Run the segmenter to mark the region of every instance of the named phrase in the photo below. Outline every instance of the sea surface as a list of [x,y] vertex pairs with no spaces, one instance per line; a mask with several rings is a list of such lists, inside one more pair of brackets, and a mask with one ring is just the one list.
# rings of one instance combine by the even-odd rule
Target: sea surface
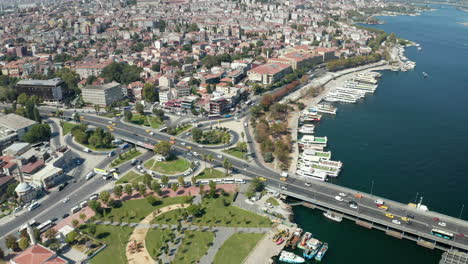
[[[463,204],[467,205],[461,218],[468,219],[468,27],[458,23],[468,21],[468,13],[446,6],[434,6],[438,11],[425,12],[420,16],[381,17],[386,23],[376,27],[421,44],[422,51],[413,46],[406,49],[406,56],[417,64],[415,69],[407,72],[384,71],[376,93],[355,104],[339,104],[336,117],[326,115],[316,129],[316,136],[327,136],[333,159],[344,162],[344,169],[335,183],[341,185],[374,194],[404,203],[415,202],[416,197],[423,197],[423,203],[433,210],[459,218]],[[364,264],[392,264],[396,263],[427,264],[438,263],[441,253],[417,246],[414,242],[392,238],[379,231],[364,229],[347,220],[338,224],[325,219],[321,212],[300,206],[294,208],[295,220],[302,228],[313,233],[316,238],[329,243],[330,248],[322,262],[329,264],[355,263]],[[423,77],[422,72],[428,72],[428,78]]]

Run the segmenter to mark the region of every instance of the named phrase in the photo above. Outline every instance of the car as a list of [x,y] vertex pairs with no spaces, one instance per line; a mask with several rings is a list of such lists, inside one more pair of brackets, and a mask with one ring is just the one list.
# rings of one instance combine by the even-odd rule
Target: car
[[399,225],[402,223],[398,220],[396,219],[395,219],[391,221],[393,222],[392,223]]
[[182,175],[186,176],[190,175],[190,172],[186,172]]
[[374,202],[377,206],[382,205],[384,205],[384,201],[380,199],[376,200]]
[[69,199],[71,198],[67,197],[61,201],[64,203],[68,203],[67,202],[71,200]]
[[439,222],[441,220],[437,217],[435,217],[434,216],[433,221]]
[[194,157],[195,156],[198,156],[199,155],[198,152],[193,152]]
[[191,146],[187,146],[186,148],[187,150],[191,150],[193,148]]
[[108,121],[109,124],[112,124],[112,121]]
[[346,197],[348,195],[346,193],[340,192],[339,195],[343,197]]
[[154,132],[152,132],[148,133],[152,136],[154,135]]
[[51,221],[53,222],[55,222],[59,219],[57,218],[52,218]]
[[219,159],[222,159],[223,157],[223,156],[219,154],[220,155],[217,155],[218,160]]
[[263,182],[265,182],[267,179],[263,177],[259,177],[259,180]]
[[438,222],[438,225],[444,227],[446,227],[446,223],[444,222]]
[[280,180],[284,182],[287,181],[287,178],[283,177],[281,177]]
[[355,194],[354,197],[360,199],[363,197],[361,194]]
[[144,173],[145,173],[145,170],[144,169],[140,169],[139,172]]
[[343,201],[343,198],[341,196],[337,195],[336,197],[335,195],[335,200],[339,201]]
[[311,185],[311,183],[307,182],[306,181],[305,186],[310,187]]
[[151,130],[147,129],[148,130],[144,130],[146,131],[144,132],[151,133]]
[[384,205],[380,205],[382,206],[378,206],[378,208],[383,210],[386,211],[390,208],[389,207]]
[[350,204],[349,207],[353,209],[357,209],[359,207],[355,204]]
[[188,132],[184,135],[189,136],[191,135],[191,132]]
[[459,234],[455,234],[460,237],[465,237],[465,235],[461,233],[457,233]]
[[63,215],[62,218],[63,219],[67,218],[69,215],[68,213],[67,213]]
[[283,186],[281,186],[282,191],[283,190],[287,190],[287,187]]
[[400,219],[405,222],[409,222],[411,220],[407,217],[401,217]]
[[181,145],[185,146],[187,144],[185,142],[181,142]]
[[386,213],[385,216],[389,218],[394,218],[394,215],[389,213]]

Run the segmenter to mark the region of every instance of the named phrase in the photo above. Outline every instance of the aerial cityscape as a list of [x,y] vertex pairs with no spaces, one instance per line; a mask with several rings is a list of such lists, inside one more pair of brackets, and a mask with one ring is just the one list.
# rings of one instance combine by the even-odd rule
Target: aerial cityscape
[[69,1],[1,0],[0,11],[0,264],[123,263],[204,263],[208,264],[319,263],[375,263],[468,264],[468,215],[464,212],[467,199],[468,118],[466,104],[468,97],[468,2],[461,0],[433,1],[181,0],[127,0]]

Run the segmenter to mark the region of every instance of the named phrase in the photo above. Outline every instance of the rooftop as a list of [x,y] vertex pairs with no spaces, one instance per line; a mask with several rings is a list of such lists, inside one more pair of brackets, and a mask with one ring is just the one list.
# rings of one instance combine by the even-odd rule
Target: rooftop
[[57,86],[64,82],[59,78],[55,78],[53,79],[45,80],[41,80],[29,79],[21,80],[16,84],[19,85],[26,85],[45,86]]
[[0,126],[3,126],[7,128],[16,132],[17,131],[33,125],[38,123],[34,121],[13,113],[0,117]]
[[113,88],[117,86],[120,86],[120,84],[116,82],[110,82],[112,83],[108,83],[101,85],[89,85],[83,88],[83,89],[96,90],[105,90]]

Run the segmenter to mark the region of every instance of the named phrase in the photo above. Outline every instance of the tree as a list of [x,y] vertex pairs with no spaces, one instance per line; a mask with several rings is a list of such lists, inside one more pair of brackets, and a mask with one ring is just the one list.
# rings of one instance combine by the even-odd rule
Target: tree
[[51,133],[51,129],[49,125],[47,124],[36,124],[31,127],[29,131],[25,133],[22,139],[27,142],[29,143],[33,143],[43,141],[47,141],[50,139]]
[[[214,160],[214,156],[211,154],[209,154],[207,158],[208,162],[210,162],[210,163]],[[212,166],[210,167],[213,167],[213,164],[211,164]]]
[[185,184],[184,177],[183,176],[179,176],[178,179],[178,183],[180,187],[184,186]]
[[154,196],[150,195],[149,195],[145,198],[148,203],[153,206],[155,205],[157,200]]
[[159,194],[161,191],[161,186],[157,180],[153,180],[151,184],[151,189],[155,192]]
[[94,107],[96,114],[99,114],[100,110],[100,105],[99,104],[95,104]]
[[160,70],[161,65],[160,63],[156,63],[152,65],[151,68],[152,71],[159,72]]
[[141,196],[145,196],[146,192],[146,188],[147,189],[145,184],[139,184],[138,186],[138,190]]
[[164,111],[160,109],[156,108],[153,108],[153,114],[157,116],[161,121],[163,121],[165,116],[164,113]]
[[88,205],[96,214],[100,214],[102,213],[102,209],[100,204],[99,202],[95,200],[90,200],[92,201],[89,201]]
[[169,180],[168,176],[164,175],[161,177],[161,181],[163,185],[167,186],[169,181]]
[[116,185],[113,190],[113,194],[114,193],[116,197],[120,198],[122,194],[123,189],[122,185]]
[[157,144],[155,144],[153,151],[158,154],[164,157],[168,157],[170,155],[172,146],[171,145],[168,141],[161,141]]
[[68,244],[72,244],[76,239],[78,235],[79,234],[75,231],[71,231],[73,232],[68,233],[66,237],[66,241]]
[[147,102],[154,102],[158,101],[158,93],[155,87],[152,83],[145,83],[143,89],[143,99]]
[[172,183],[171,188],[175,193],[177,191],[179,187],[178,187],[177,183]]
[[193,128],[192,131],[192,137],[195,142],[199,142],[200,143],[203,136],[203,131],[201,129],[197,128]]
[[107,204],[109,201],[110,197],[110,193],[108,191],[104,191],[99,194],[99,199],[105,204]]
[[[56,235],[57,237],[58,231],[53,228],[51,228],[47,230],[44,234],[44,236],[45,236],[47,240],[51,240],[55,239]],[[75,219],[71,222],[73,223],[73,221],[74,221],[78,222],[79,221]]]
[[1,261],[4,257],[4,252],[0,247],[0,259]]
[[71,221],[73,227],[75,228],[79,225],[79,221],[77,219],[73,219],[72,222]]
[[133,193],[133,189],[131,185],[132,184],[127,184],[124,186],[125,192],[127,195],[131,195]]
[[84,222],[86,218],[86,214],[82,213],[79,215],[79,218]]
[[189,206],[188,205],[187,209],[186,209],[189,214],[193,216],[197,216],[200,215],[201,211],[201,207],[198,205],[193,204]]
[[18,250],[19,246],[17,242],[17,241],[16,237],[10,234],[10,235],[7,236],[5,240],[5,244],[7,247],[8,248],[14,251]]
[[25,105],[29,98],[27,94],[23,93],[22,93],[18,96],[17,101],[17,103],[23,105]]
[[132,82],[140,80],[140,74],[143,69],[135,65],[130,65],[122,63],[113,62],[107,66],[102,70],[101,77],[105,78],[105,80],[109,82],[111,81],[115,81],[119,83],[128,84]]
[[223,167],[225,168],[225,172],[227,176],[229,173],[230,168],[231,170],[232,164],[229,160],[225,158],[223,161]]
[[195,186],[197,181],[196,178],[197,177],[192,176],[191,179],[192,185]]
[[124,113],[125,120],[129,122],[132,120],[133,115],[131,111],[129,110],[125,110]]
[[18,243],[19,248],[23,251],[27,249],[29,247],[29,243],[30,243],[28,238],[27,237],[24,237],[20,238],[20,239]]
[[237,150],[238,150],[242,152],[247,152],[248,146],[247,148],[247,143],[245,142],[239,142],[236,146]]
[[209,190],[209,195],[210,197],[214,197],[216,192],[216,183],[214,181],[210,180],[209,182],[210,192]]
[[142,115],[144,115],[144,106],[140,103],[136,103],[135,106],[135,110]]
[[89,231],[93,236],[96,232],[96,225],[94,224],[88,224],[88,229]]

